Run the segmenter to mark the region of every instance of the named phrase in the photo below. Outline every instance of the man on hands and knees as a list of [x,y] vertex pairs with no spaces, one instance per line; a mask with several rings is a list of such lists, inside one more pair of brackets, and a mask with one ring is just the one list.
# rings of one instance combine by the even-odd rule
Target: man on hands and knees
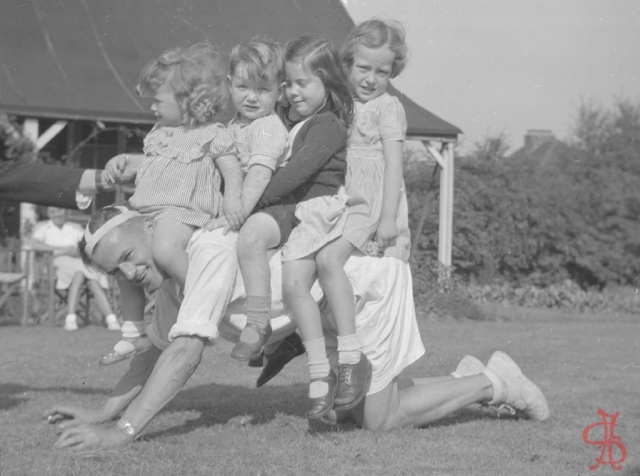
[[[223,235],[221,230],[194,234],[188,246],[189,268],[182,302],[175,285],[153,261],[151,251],[154,221],[135,212],[113,207],[100,210],[92,217],[85,232],[86,242],[80,245],[94,265],[119,278],[156,291],[156,314],[145,331],[156,348],[132,358],[130,367],[107,400],[96,410],[56,405],[44,415],[65,429],[55,444],[59,447],[85,448],[89,447],[116,448],[129,444],[180,390],[199,365],[204,347],[215,342],[219,332],[239,335],[244,323],[233,317],[241,313],[244,290],[238,276],[235,246],[237,233]],[[376,258],[365,256],[350,256],[345,267],[355,293],[358,332],[365,328],[371,329],[362,341],[363,348],[373,365],[372,383],[365,399],[353,409],[341,414],[330,414],[334,422],[350,418],[363,428],[379,430],[428,425],[472,403],[505,404],[514,407],[533,420],[542,421],[549,416],[548,404],[542,393],[506,354],[496,352],[485,368],[471,365],[464,359],[455,376],[403,380],[398,374],[425,353],[415,318],[409,264],[394,258]],[[290,321],[282,312],[280,317],[271,320],[274,331],[267,348],[275,346],[275,352],[266,352],[264,373],[271,378],[296,352],[294,343],[283,339],[294,331]],[[281,265],[278,254],[271,261],[272,289],[279,289]],[[323,302],[322,309],[325,329],[334,329],[333,319],[327,305]],[[329,354],[336,354],[337,339],[327,338]],[[115,419],[122,412],[122,416],[115,426],[96,426]]]

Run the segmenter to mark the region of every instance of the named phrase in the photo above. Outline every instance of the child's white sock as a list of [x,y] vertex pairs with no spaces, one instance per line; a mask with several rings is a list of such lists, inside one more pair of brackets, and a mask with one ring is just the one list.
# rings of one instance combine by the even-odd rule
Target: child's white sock
[[[329,361],[326,355],[325,341],[324,337],[319,339],[303,342],[307,355],[310,380],[321,378],[328,376],[330,371],[330,366]],[[318,381],[311,381],[309,389],[309,398],[318,398],[327,394],[328,386],[326,382]]]

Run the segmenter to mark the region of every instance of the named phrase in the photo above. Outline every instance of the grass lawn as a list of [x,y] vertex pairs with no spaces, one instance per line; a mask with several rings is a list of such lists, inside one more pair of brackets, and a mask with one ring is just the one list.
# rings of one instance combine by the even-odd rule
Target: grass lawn
[[[93,406],[106,397],[127,364],[100,369],[96,359],[116,342],[119,335],[93,325],[71,334],[59,328],[0,326],[0,475],[30,475],[378,475],[640,475],[640,320],[635,316],[595,315],[570,315],[534,310],[494,308],[488,313],[496,319],[487,322],[419,321],[426,355],[406,371],[406,376],[431,376],[449,374],[466,352],[486,361],[496,348],[508,352],[547,396],[551,410],[551,419],[542,423],[495,417],[473,406],[427,429],[408,429],[386,433],[374,433],[347,427],[332,427],[303,419],[306,372],[305,357],[294,360],[281,374],[260,390],[253,387],[259,372],[229,358],[230,344],[223,341],[206,350],[202,364],[184,389],[144,432],[144,439],[122,452],[73,452],[52,449],[57,432],[40,417],[44,411],[56,403]],[[583,428],[601,419],[596,413],[600,408],[609,413],[620,412],[614,432],[626,446],[628,456],[621,472],[602,464],[596,472],[588,470],[600,454],[600,447],[583,443]],[[599,440],[603,431],[593,430],[589,438]]]

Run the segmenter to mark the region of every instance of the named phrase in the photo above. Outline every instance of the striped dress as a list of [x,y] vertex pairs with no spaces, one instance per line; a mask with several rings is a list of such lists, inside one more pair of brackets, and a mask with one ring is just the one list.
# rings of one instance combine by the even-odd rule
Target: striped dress
[[221,215],[223,196],[221,190],[222,177],[214,162],[217,157],[236,153],[232,135],[220,124],[216,123],[189,129],[182,127],[163,127],[156,124],[144,139],[144,151],[145,157],[136,176],[136,191],[130,199],[130,205],[142,213],[151,215],[154,219],[169,218],[191,226],[202,227],[212,219]]

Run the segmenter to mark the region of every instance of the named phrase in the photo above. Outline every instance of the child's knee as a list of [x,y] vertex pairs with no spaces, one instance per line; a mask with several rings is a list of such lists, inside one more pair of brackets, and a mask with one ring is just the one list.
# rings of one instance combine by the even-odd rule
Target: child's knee
[[238,253],[241,253],[243,251],[250,251],[261,245],[262,240],[260,234],[253,227],[249,228],[243,227],[239,233],[237,243]]
[[344,273],[344,267],[345,259],[339,252],[332,252],[325,248],[317,255],[316,260],[317,271],[320,276],[329,276],[335,273]]

